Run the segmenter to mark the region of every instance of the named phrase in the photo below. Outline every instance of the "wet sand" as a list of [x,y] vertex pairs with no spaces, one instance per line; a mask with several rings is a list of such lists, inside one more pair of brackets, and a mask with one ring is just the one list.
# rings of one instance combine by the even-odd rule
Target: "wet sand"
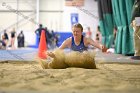
[[97,65],[97,69],[90,69],[76,68],[56,69],[42,69],[40,65],[36,62],[32,63],[22,62],[18,62],[12,63],[14,62],[11,62],[7,63],[0,63],[0,93],[51,93],[100,93],[133,93],[139,93],[140,89],[140,65],[128,64],[95,64]]

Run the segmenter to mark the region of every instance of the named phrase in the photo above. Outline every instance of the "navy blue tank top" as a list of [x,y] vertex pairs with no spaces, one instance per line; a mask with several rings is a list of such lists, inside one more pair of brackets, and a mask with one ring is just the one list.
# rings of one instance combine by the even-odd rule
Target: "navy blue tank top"
[[82,35],[81,41],[79,45],[77,46],[74,41],[74,37],[72,37],[71,50],[76,51],[82,52],[86,50],[87,50],[87,48],[84,44],[84,36]]

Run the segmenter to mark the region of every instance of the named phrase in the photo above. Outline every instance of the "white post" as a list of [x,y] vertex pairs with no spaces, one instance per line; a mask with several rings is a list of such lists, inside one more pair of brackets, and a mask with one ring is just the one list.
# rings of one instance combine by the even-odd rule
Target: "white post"
[[18,16],[19,6],[19,0],[17,0],[17,21],[16,26],[16,30],[18,30],[18,24],[19,16],[18,18],[19,14]]
[[[39,23],[39,0],[36,0],[36,22]],[[38,28],[38,25],[37,26]]]

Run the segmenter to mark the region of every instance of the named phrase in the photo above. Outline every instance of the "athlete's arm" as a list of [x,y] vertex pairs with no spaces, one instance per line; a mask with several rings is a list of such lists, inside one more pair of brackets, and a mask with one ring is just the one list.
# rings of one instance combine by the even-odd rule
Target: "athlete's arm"
[[85,42],[89,45],[96,46],[94,47],[98,48],[102,50],[104,46],[101,44],[89,38],[85,38]]
[[63,42],[59,48],[60,49],[64,49],[68,47],[70,47],[71,43],[71,38],[72,37],[68,38]]
[[[58,48],[60,49],[64,49],[68,47],[70,47],[71,43],[71,37],[67,39],[61,44],[62,45]],[[52,52],[47,52],[46,54],[51,57],[54,58],[55,58],[55,54]]]

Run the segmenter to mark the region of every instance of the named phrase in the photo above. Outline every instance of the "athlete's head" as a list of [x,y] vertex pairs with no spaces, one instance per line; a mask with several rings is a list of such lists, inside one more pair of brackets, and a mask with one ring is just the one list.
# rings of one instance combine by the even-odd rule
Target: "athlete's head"
[[81,36],[83,31],[83,28],[81,24],[79,23],[77,23],[72,26],[72,30],[73,36]]

